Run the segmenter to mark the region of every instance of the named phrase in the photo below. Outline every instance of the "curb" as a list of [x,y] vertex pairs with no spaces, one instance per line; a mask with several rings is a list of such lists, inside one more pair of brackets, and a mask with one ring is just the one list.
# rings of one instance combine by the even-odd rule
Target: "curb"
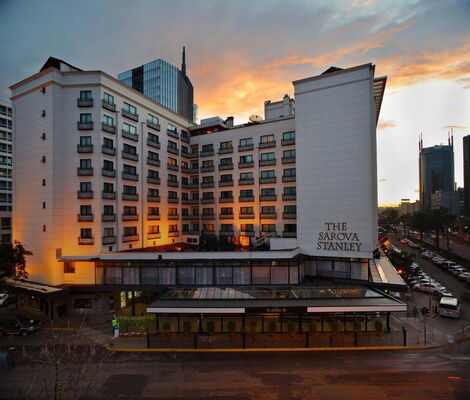
[[304,352],[327,351],[365,351],[388,350],[407,350],[430,349],[438,347],[436,346],[410,346],[406,347],[402,346],[368,346],[366,347],[327,347],[305,348],[259,348],[237,349],[228,348],[212,349],[197,349],[165,348],[153,348],[149,349],[129,348],[120,348],[106,347],[106,351],[117,352],[137,352],[170,353],[174,352],[187,353],[242,353],[265,352]]
[[58,331],[72,331],[75,329],[73,328],[42,328],[43,330]]

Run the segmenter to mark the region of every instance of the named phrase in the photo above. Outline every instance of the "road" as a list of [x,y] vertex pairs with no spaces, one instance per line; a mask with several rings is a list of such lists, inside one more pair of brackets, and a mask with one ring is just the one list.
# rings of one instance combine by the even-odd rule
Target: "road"
[[[257,353],[167,354],[149,353],[132,354],[126,353],[116,354],[99,369],[87,366],[81,377],[82,388],[77,391],[78,397],[84,394],[84,388],[89,385],[88,399],[155,399],[176,400],[188,399],[197,400],[283,400],[296,399],[401,400],[405,399],[424,400],[443,399],[468,400],[470,395],[470,340],[449,348],[425,350],[289,353]],[[31,371],[30,365],[22,363],[0,377],[0,399],[15,398],[40,399],[46,392],[46,384],[50,395],[55,383],[52,365]],[[68,364],[62,364],[59,371],[63,374],[58,383],[60,398],[71,398],[69,389],[62,384],[67,375]],[[85,375],[92,370],[91,378]],[[23,389],[18,398],[19,388]]]

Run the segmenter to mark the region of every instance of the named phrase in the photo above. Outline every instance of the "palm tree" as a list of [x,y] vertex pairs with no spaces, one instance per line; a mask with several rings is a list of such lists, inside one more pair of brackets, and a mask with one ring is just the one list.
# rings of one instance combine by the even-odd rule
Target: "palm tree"
[[420,241],[422,241],[424,232],[428,229],[430,224],[429,217],[428,215],[420,211],[419,211],[412,214],[410,222],[411,225],[420,232]]
[[440,249],[439,242],[440,237],[440,233],[447,229],[448,232],[448,227],[450,227],[455,217],[449,214],[446,208],[441,207],[441,208],[433,210],[430,215],[430,227],[434,230],[436,238],[436,246],[438,251]]

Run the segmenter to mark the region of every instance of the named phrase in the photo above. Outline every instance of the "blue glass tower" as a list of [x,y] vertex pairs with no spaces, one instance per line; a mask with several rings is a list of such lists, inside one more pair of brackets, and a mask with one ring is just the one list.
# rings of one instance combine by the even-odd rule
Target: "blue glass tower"
[[186,74],[185,49],[183,46],[182,65],[181,70],[164,60],[160,59],[155,60],[134,69],[118,74],[117,78],[125,84],[137,90],[153,100],[178,113],[184,116],[189,120],[194,121],[193,87],[190,80]]

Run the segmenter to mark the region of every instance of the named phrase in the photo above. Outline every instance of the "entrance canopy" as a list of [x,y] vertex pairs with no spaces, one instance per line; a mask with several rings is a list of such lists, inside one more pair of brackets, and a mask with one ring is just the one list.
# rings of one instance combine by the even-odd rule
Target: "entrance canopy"
[[4,278],[3,281],[7,284],[13,287],[17,290],[32,295],[40,296],[44,298],[53,298],[63,296],[67,292],[60,288],[26,280],[22,279],[8,278]]
[[406,305],[398,300],[379,291],[365,286],[320,287],[314,286],[296,286],[288,288],[241,286],[239,287],[209,287],[175,288],[163,294],[147,307],[147,312],[152,313],[199,314],[211,313],[224,314],[241,314],[253,312],[300,313],[376,312],[406,311]]

